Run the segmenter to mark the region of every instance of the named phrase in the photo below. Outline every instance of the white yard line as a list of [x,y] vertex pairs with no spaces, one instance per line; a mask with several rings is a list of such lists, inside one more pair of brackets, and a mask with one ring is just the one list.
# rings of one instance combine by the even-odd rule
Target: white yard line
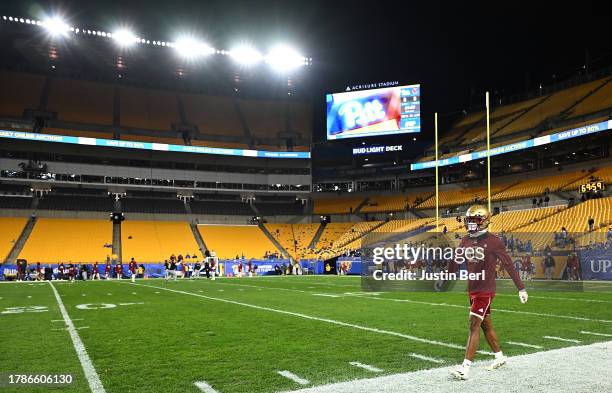
[[[74,322],[75,321],[81,321],[84,319],[80,318],[75,318],[71,320]],[[62,319],[58,319],[60,320],[51,320],[51,322],[64,322],[64,320]]]
[[585,331],[580,331],[581,334],[593,335],[598,336],[608,337],[612,337],[612,334],[608,334],[595,332]]
[[[142,284],[131,284],[182,294],[241,306],[261,310],[312,320],[323,322],[340,326],[348,327],[360,330],[398,337],[418,342],[461,350],[466,348],[460,345],[433,340],[428,339],[392,331],[364,326],[354,324],[330,319],[312,316],[304,314],[245,303],[227,299],[214,297],[185,291]],[[479,354],[492,355],[492,353],[487,351],[478,351]]]
[[[589,321],[608,323],[612,323],[612,320],[604,320],[564,315],[534,312],[526,311],[492,308],[492,311],[536,316],[556,318],[576,320]],[[468,308],[470,307],[454,304],[421,301],[406,299],[401,299],[382,297],[360,296],[354,296],[358,297],[385,301],[402,302],[435,306],[462,308]]]
[[[377,292],[370,293],[362,292],[361,294],[357,293],[351,293],[351,296],[369,299],[397,302],[401,302],[434,306],[452,307],[466,309],[470,307],[454,304],[422,301],[406,299],[402,299],[383,297],[373,297],[381,294]],[[492,308],[493,311],[537,316],[542,317],[546,317],[566,319],[588,321],[593,321],[607,323],[612,323],[612,320],[603,320],[572,316],[555,314],[533,312],[527,311]],[[318,296],[329,296],[325,294],[312,293],[314,291],[308,291],[295,289],[276,287],[272,287],[233,283],[225,282],[224,285],[237,286],[246,286],[256,288],[261,288],[273,290],[291,291],[312,294]],[[331,293],[330,292],[329,297],[335,297],[342,296],[341,294]]]
[[68,313],[58,292],[52,282],[48,281],[50,285],[57,301],[59,308],[72,340],[77,355],[82,367],[92,393],[105,393],[105,390],[94,366],[76,329]]
[[409,356],[422,360],[423,360],[439,364],[441,364],[445,362],[444,360],[431,357],[418,354],[414,353],[410,353]]
[[203,393],[219,393],[214,389],[212,388],[209,384],[204,381],[199,381],[194,383],[196,387],[200,389]]
[[356,361],[353,361],[348,363],[351,365],[360,368],[364,369],[371,372],[380,372],[385,371],[381,369],[373,366],[361,363]]
[[554,336],[543,336],[543,338],[559,341],[566,342],[579,343],[582,341],[574,339],[570,339]]
[[506,344],[519,346],[524,347],[537,349],[541,349],[543,348],[542,346],[524,343],[521,342],[507,341]]
[[[532,299],[555,300],[573,301],[580,302],[606,303],[612,303],[612,300],[585,299],[578,298],[556,297],[533,295],[531,295],[530,293],[529,298]],[[515,297],[518,295],[512,294],[503,294],[497,293],[496,296]]]
[[286,370],[276,372],[280,375],[283,376],[288,379],[289,379],[294,382],[301,385],[306,385],[310,384],[310,381],[306,379],[300,377],[291,372]]
[[489,371],[484,368],[487,363],[477,362],[471,367],[470,381],[457,381],[452,379],[449,374],[456,366],[445,367],[356,380],[312,387],[304,389],[291,391],[291,393],[394,393],[413,392],[442,393],[480,393],[501,392],[514,393],[531,392],[554,393],[597,392],[612,392],[612,381],[609,377],[609,366],[612,361],[612,341],[582,346],[576,346],[518,356],[510,357],[506,366],[494,371]]

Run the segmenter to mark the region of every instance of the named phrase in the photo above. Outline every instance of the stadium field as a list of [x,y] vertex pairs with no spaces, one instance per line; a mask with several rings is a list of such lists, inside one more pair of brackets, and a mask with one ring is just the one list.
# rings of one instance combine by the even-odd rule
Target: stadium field
[[[501,292],[493,303],[493,316],[503,351],[512,357],[506,367],[492,372],[483,369],[492,356],[483,336],[474,379],[466,382],[450,380],[447,368],[462,362],[467,332],[468,307],[465,293],[362,293],[359,277],[313,276],[286,276],[278,277],[224,278],[213,281],[187,279],[167,282],[163,280],[66,282],[0,283],[0,318],[3,334],[3,370],[34,374],[74,374],[74,383],[57,390],[64,392],[274,392],[304,389],[309,392],[408,391],[489,391],[495,386],[504,386],[506,391],[515,391],[508,386],[510,377],[520,381],[517,386],[541,387],[538,391],[612,391],[607,372],[612,361],[612,285],[608,283],[587,283],[583,292],[531,291],[529,301],[523,306],[516,295]],[[37,392],[41,388],[17,387],[0,391]],[[480,385],[481,376],[490,383]]]

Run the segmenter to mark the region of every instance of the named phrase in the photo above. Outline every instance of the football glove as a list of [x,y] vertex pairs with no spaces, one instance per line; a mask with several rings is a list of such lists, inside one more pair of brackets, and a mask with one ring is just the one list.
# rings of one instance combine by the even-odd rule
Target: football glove
[[528,299],[528,295],[526,290],[524,289],[519,291],[518,295],[521,302],[521,303],[525,304],[526,303]]

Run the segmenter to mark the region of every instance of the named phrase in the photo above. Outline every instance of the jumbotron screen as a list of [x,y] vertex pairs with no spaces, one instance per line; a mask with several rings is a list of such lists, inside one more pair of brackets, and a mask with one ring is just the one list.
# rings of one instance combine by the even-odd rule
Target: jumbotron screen
[[420,84],[414,85],[398,86],[356,91],[352,91],[330,94],[326,95],[327,107],[327,136],[328,140],[420,132],[421,128],[420,113]]

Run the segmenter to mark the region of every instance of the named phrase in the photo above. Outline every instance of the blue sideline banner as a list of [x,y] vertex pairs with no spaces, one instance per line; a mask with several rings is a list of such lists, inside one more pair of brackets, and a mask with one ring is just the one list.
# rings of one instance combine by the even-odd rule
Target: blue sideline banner
[[[612,120],[608,120],[590,125],[568,130],[553,134],[539,137],[507,145],[497,147],[490,150],[490,155],[493,156],[512,152],[549,144],[596,133],[608,130],[612,128]],[[475,152],[461,155],[444,159],[438,160],[438,166],[446,166],[482,159],[487,157],[487,150],[482,150]],[[412,164],[410,168],[413,171],[436,167],[436,161],[421,162]]]
[[148,150],[217,155],[250,157],[261,158],[302,159],[310,159],[310,152],[279,152],[258,150],[242,149],[219,148],[211,147],[178,145],[159,143],[118,140],[48,134],[42,134],[30,132],[4,130],[0,130],[0,138],[26,140],[96,146]]
[[612,280],[612,249],[610,248],[606,249],[600,248],[599,249],[585,250],[580,251],[579,254],[581,265],[582,280]]

